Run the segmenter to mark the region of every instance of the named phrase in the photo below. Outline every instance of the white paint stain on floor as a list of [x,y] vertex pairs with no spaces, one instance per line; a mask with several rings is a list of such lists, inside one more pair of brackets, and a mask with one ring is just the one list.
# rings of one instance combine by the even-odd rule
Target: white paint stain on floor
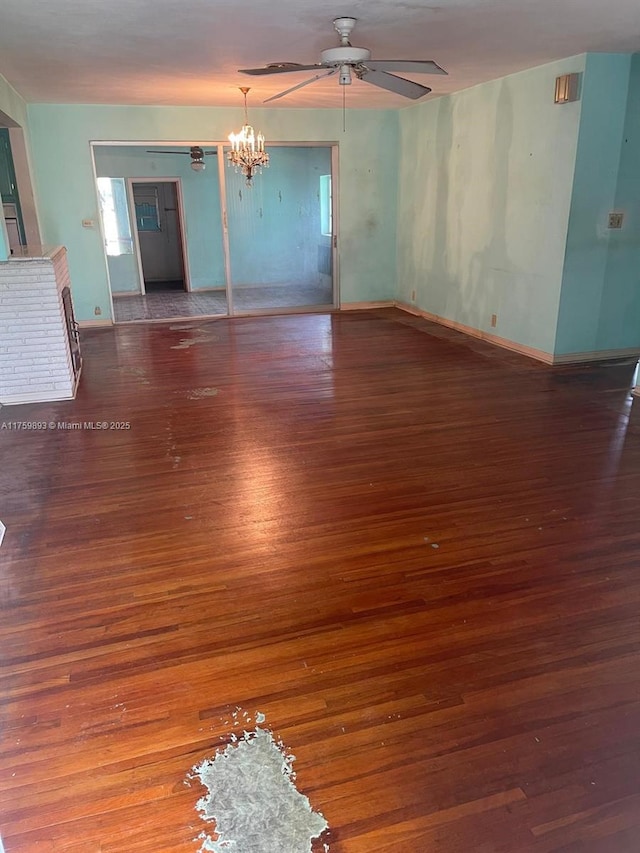
[[198,388],[190,389],[187,393],[187,398],[191,400],[196,400],[211,397],[217,396],[218,392],[218,388],[208,387]]
[[[241,739],[232,738],[232,743],[219,751],[213,759],[208,759],[195,767],[194,772],[209,792],[196,804],[203,820],[214,822],[213,832],[201,834],[201,851],[249,853],[311,853],[313,839],[319,838],[329,827],[322,814],[312,810],[309,799],[296,789],[292,765],[295,757],[287,754],[282,744],[276,743],[271,732],[256,726],[255,730],[244,733]],[[257,719],[264,721],[264,714],[258,714]]]
[[172,346],[171,349],[176,350],[182,349],[186,349],[197,344],[207,342],[210,340],[208,336],[200,336],[189,338],[184,338],[180,340],[179,344]]
[[178,344],[171,346],[171,349],[177,350],[180,349],[187,349],[192,346],[202,343],[213,342],[218,340],[218,336],[217,336],[205,329],[202,329],[198,327],[176,326],[172,326],[171,329],[175,329],[177,330],[182,328],[187,329],[192,333],[190,337],[181,338]]

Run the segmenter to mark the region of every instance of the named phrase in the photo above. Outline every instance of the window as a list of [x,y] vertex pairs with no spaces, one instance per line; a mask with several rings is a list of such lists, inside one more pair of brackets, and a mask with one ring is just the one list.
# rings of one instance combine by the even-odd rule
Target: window
[[324,236],[332,236],[332,186],[331,175],[320,175],[320,214],[321,234]]
[[136,221],[138,231],[156,232],[161,230],[158,202],[158,188],[152,185],[136,184],[134,187],[134,198]]
[[127,204],[125,182],[123,178],[116,178],[98,177],[97,181],[105,244],[106,254],[110,256],[133,254],[133,244]]

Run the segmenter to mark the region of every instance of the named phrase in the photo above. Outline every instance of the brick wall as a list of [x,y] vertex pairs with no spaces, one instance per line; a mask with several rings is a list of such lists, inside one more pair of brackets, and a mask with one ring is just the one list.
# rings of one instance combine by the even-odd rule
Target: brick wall
[[60,250],[50,258],[10,260],[0,264],[0,403],[5,404],[72,399],[75,393],[75,384],[61,294],[63,287],[70,284],[65,251]]

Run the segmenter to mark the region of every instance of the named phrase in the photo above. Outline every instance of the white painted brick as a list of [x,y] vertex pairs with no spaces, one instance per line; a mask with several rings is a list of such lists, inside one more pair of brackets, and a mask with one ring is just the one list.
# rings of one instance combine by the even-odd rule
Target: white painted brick
[[40,288],[39,289],[29,290],[20,292],[4,293],[0,293],[0,305],[13,305],[17,306],[21,304],[28,305],[35,305],[44,303],[49,304],[58,305],[60,301],[57,292],[46,289]]
[[55,365],[39,365],[28,370],[20,368],[14,370],[10,370],[4,374],[6,379],[14,384],[17,382],[26,382],[37,377],[43,379],[64,379],[68,373],[68,369],[66,363]]
[[0,375],[0,403],[30,402],[73,398],[74,381],[61,293],[64,287],[70,285],[65,251],[60,251],[53,261],[11,261],[0,264]]

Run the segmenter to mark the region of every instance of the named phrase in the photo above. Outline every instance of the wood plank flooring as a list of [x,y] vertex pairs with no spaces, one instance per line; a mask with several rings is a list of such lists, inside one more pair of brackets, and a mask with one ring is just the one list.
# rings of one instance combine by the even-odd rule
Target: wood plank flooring
[[[633,364],[549,368],[391,309],[347,314],[255,318],[97,330],[83,334],[84,371],[74,402],[3,408],[0,413],[0,516],[8,528],[0,553],[0,830],[7,853],[185,853],[198,850],[203,824],[194,806],[204,791],[188,772],[262,712],[267,724],[296,756],[297,786],[328,819],[330,853],[551,853],[636,853],[640,848],[640,416],[630,398]],[[6,423],[53,422],[54,429],[17,430]],[[130,426],[103,429],[77,428],[91,422]]]

